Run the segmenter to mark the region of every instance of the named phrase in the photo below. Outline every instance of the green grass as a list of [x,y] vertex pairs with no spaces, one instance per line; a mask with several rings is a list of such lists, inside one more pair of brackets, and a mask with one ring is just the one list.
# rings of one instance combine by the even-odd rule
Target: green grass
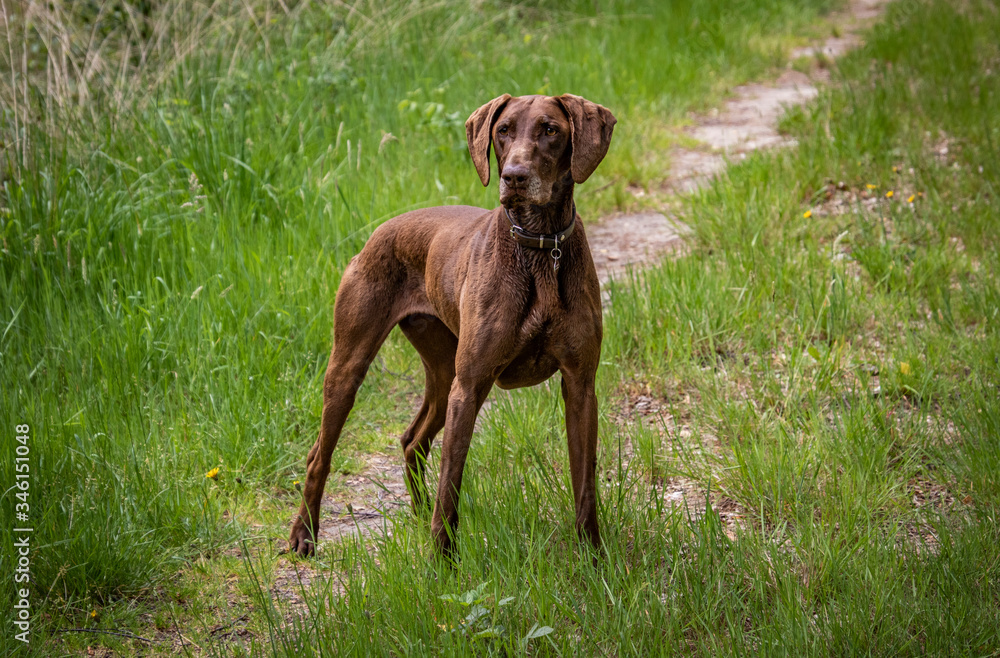
[[[495,204],[496,189],[481,189],[465,152],[462,121],[478,105],[499,93],[575,92],[613,108],[620,122],[610,155],[578,200],[585,217],[627,204],[626,184],[656,184],[688,110],[708,108],[730,86],[781,66],[795,34],[812,26],[825,3],[524,3],[360,4],[361,13],[310,5],[258,32],[210,31],[198,55],[184,59],[143,99],[122,112],[76,116],[59,132],[34,123],[29,159],[7,150],[2,194],[0,426],[32,423],[35,651],[72,655],[98,644],[122,651],[184,652],[176,631],[208,653],[545,653],[992,654],[1000,651],[1000,559],[996,518],[1000,499],[997,189],[1000,176],[1000,17],[990,3],[894,5],[865,48],[841,61],[835,89],[784,120],[799,149],[753,156],[680,207],[695,236],[692,252],[612,286],[601,372],[601,518],[607,550],[597,565],[574,537],[561,405],[553,383],[496,399],[474,442],[462,498],[461,563],[454,571],[432,560],[427,522],[400,509],[387,533],[327,546],[314,562],[291,561],[311,577],[297,608],[271,598],[288,523],[297,504],[294,486],[318,425],[321,380],[330,341],[331,306],[340,271],[378,223],[409,208],[444,203]],[[371,453],[398,455],[397,442],[420,391],[419,361],[400,337],[393,335],[369,376],[335,458],[335,471],[358,473]],[[622,424],[622,403],[639,392],[654,398],[665,416]],[[128,638],[56,631],[69,628],[119,629],[160,641],[152,648]],[[0,535],[9,547],[13,500],[7,492]],[[684,482],[694,488],[684,507],[665,494]],[[14,480],[10,448],[0,458],[3,481]],[[845,214],[825,212],[843,197]],[[4,650],[17,650],[5,625]]]

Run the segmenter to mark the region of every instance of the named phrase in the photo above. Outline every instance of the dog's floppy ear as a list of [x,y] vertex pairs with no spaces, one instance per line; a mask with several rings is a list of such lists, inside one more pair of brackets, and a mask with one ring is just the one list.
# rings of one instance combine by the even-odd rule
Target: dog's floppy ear
[[555,98],[566,112],[571,124],[571,174],[575,183],[582,183],[588,179],[606,155],[610,144],[614,126],[617,121],[611,112],[604,107],[576,95],[566,94]]
[[477,109],[465,123],[469,152],[483,185],[488,186],[490,179],[490,162],[489,158],[492,139],[492,130],[500,113],[512,97],[508,94],[503,94]]

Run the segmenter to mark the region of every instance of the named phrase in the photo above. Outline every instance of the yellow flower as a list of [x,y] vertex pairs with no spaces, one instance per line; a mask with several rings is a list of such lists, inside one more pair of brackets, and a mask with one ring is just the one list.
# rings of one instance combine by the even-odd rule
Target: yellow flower
[[908,375],[912,374],[912,368],[908,362],[900,362],[900,372],[904,375]]
[[866,184],[866,188],[870,190],[876,189],[877,187],[877,185],[868,183],[870,184]]
[[907,203],[913,203],[915,199],[915,195],[911,194],[907,199]]
[[90,617],[92,618],[96,618],[98,614],[97,610],[95,609],[90,613]]
[[886,194],[886,198],[893,198],[894,194],[894,192],[893,190],[889,190]]
[[897,173],[899,169],[898,166],[893,166],[892,169],[893,172],[896,173]]
[[812,211],[810,210],[808,210],[803,213],[803,218],[810,218],[812,215]]
[[220,468],[216,467],[205,473],[205,477],[211,479],[215,479],[219,476]]

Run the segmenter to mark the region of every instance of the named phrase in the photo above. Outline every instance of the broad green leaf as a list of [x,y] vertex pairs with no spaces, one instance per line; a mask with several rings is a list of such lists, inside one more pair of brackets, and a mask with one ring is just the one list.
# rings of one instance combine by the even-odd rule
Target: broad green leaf
[[523,640],[525,643],[533,639],[547,635],[553,632],[553,628],[546,626],[539,627],[536,622]]

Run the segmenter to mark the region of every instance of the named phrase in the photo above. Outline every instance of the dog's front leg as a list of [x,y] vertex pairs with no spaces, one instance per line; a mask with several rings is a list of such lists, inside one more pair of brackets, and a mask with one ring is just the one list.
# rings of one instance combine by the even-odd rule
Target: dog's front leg
[[459,375],[454,381],[449,397],[442,451],[440,472],[437,496],[432,518],[432,532],[438,552],[449,557],[453,557],[455,534],[458,523],[458,505],[463,473],[477,415],[493,383],[493,379],[485,376],[473,377]]
[[576,369],[563,369],[561,386],[565,404],[568,447],[576,516],[576,526],[579,536],[588,538],[595,547],[600,547],[596,500],[596,459],[598,428],[598,416],[595,383],[596,368],[581,371]]

